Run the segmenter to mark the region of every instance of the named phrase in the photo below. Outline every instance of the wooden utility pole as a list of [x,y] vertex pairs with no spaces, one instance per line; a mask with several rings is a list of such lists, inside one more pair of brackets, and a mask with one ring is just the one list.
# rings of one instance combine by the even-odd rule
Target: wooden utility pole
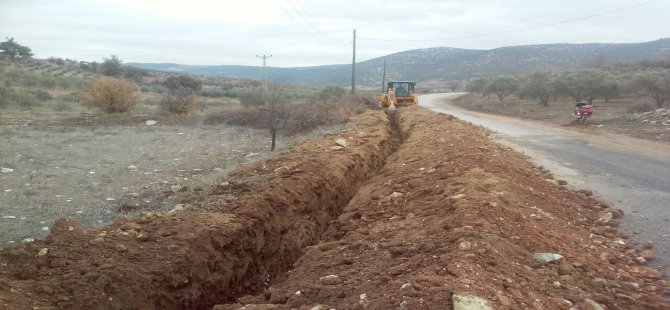
[[352,70],[351,89],[351,93],[352,95],[355,94],[355,73],[356,53],[356,31],[354,28],[353,33],[353,51]]
[[264,81],[263,88],[267,90],[267,74],[266,63],[266,59],[271,57],[274,55],[269,55],[269,56],[264,54],[263,56],[256,55],[257,58],[261,58],[263,59],[263,63]]

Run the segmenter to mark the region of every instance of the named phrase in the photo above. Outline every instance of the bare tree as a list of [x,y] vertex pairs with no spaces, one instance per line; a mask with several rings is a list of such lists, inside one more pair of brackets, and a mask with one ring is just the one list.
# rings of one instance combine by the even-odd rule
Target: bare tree
[[266,96],[267,97],[266,106],[269,111],[268,122],[268,127],[272,138],[271,151],[276,150],[276,140],[278,131],[282,129],[287,123],[291,114],[290,108],[288,106],[287,101],[288,101],[284,92],[285,88],[284,86],[275,81],[270,86],[267,91]]

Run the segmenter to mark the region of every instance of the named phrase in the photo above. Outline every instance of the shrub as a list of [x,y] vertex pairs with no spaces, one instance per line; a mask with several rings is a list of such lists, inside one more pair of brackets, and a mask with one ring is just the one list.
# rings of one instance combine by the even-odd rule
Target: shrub
[[261,91],[255,91],[254,92],[244,93],[239,96],[241,104],[246,107],[257,106],[261,106],[265,105],[265,99]]
[[53,96],[48,92],[44,90],[33,90],[35,91],[31,91],[30,93],[35,96],[36,99],[40,101],[45,101],[53,99]]
[[324,102],[325,102],[332,99],[336,99],[340,98],[345,95],[346,91],[344,88],[337,86],[330,86],[322,89],[318,94],[318,98]]
[[35,96],[29,93],[23,93],[18,96],[18,103],[21,108],[26,108],[24,109],[32,110],[32,107],[37,105],[38,104],[37,100]]
[[628,108],[628,112],[633,113],[641,113],[651,111],[654,109],[650,103],[646,102],[640,102],[633,104]]
[[90,106],[96,107],[108,113],[124,113],[130,111],[136,104],[135,87],[124,80],[106,77],[95,80],[89,84],[81,94],[81,100],[86,104]]
[[[290,112],[282,131],[288,134],[310,131],[321,126],[329,126],[344,123],[352,116],[358,113],[365,111],[366,107],[364,102],[358,102],[348,101],[346,102],[338,102],[330,104],[300,103],[288,103],[287,106]],[[206,118],[204,124],[214,124],[225,123],[233,125],[250,127],[262,129],[267,127],[270,120],[270,112],[268,106],[249,106],[245,108],[238,108],[226,109],[220,113],[211,115]]]
[[196,95],[202,90],[202,82],[189,76],[173,76],[166,79],[166,80],[163,84],[167,90],[162,96],[162,103],[164,107],[169,113],[176,114],[186,114],[193,110],[198,106],[195,100]]

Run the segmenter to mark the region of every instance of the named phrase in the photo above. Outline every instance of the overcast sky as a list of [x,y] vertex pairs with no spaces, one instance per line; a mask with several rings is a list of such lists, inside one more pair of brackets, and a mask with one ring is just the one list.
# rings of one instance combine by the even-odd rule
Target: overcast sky
[[[125,62],[169,62],[187,64],[226,64],[259,65],[256,54],[273,54],[267,65],[285,67],[349,63],[351,59],[352,30],[357,28],[357,60],[365,60],[404,50],[440,46],[476,49],[489,49],[503,46],[554,43],[579,43],[596,42],[611,43],[644,42],[670,36],[670,1],[620,0],[503,1],[481,0],[404,0],[369,1],[355,0],[193,0],[183,1],[161,0],[0,0],[0,38],[14,37],[19,43],[30,47],[38,58],[57,57],[91,61],[116,54]],[[524,31],[476,37],[472,36],[525,29],[608,12],[640,4],[644,5],[586,19]],[[441,41],[374,41],[370,39],[426,40],[452,38]]]

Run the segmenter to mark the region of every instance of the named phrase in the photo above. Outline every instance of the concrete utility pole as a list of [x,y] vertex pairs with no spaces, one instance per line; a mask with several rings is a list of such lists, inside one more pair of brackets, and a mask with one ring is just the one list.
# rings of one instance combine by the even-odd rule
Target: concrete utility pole
[[356,53],[356,31],[354,28],[353,33],[353,51],[352,70],[351,89],[351,93],[352,95],[355,94],[355,73]]
[[267,77],[266,62],[266,58],[269,58],[273,56],[274,55],[269,55],[269,56],[264,54],[263,56],[256,55],[257,58],[262,58],[263,60],[263,65],[264,79],[264,83],[263,85],[264,89],[267,89]]

